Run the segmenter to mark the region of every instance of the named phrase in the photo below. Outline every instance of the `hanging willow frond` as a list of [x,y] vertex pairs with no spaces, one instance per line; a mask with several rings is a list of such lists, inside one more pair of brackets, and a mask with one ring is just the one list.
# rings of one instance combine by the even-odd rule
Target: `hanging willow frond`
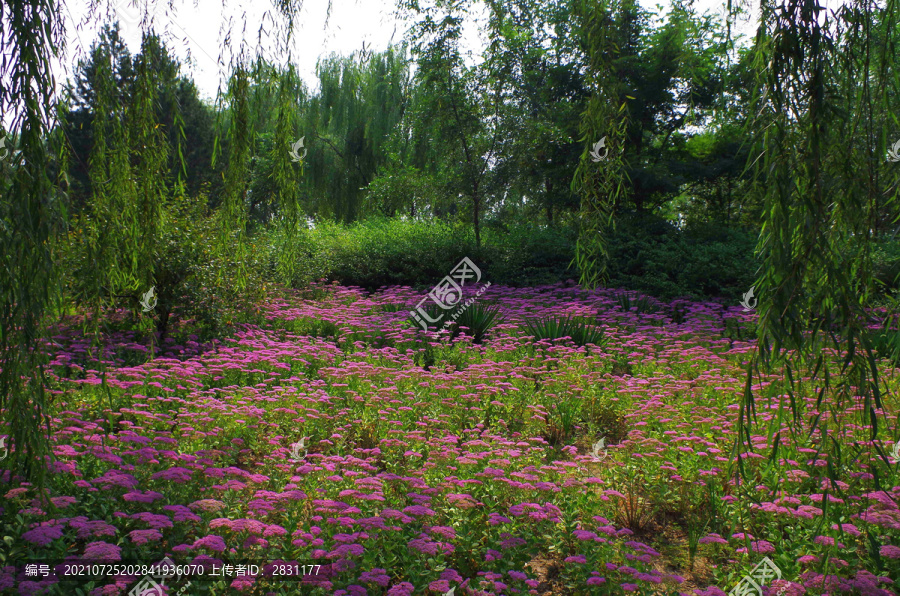
[[[623,42],[613,17],[631,0],[580,0],[576,5],[581,37],[588,59],[589,68],[586,78],[586,87],[591,93],[579,129],[585,147],[571,183],[572,191],[581,197],[580,226],[573,263],[579,269],[582,286],[595,288],[605,277],[608,254],[605,236],[614,224],[612,217],[615,206],[627,197],[629,180],[625,168],[624,146],[628,121],[625,93],[615,67],[615,61]],[[607,153],[606,158],[598,162],[593,160],[590,153],[591,147],[605,137]]]

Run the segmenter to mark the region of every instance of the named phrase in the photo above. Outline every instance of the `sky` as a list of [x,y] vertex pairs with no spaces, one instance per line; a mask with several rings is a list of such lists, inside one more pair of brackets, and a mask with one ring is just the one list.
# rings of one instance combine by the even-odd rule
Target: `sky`
[[[185,73],[191,75],[205,99],[213,99],[223,78],[217,62],[224,37],[229,27],[233,30],[232,39],[240,39],[240,31],[248,32],[243,37],[255,49],[260,21],[267,8],[271,10],[271,0],[244,1],[228,0],[226,7],[222,0],[174,0],[177,8],[174,13],[168,9],[168,0],[149,0],[157,31],[163,30],[170,49],[181,59]],[[332,0],[331,14],[327,16],[328,0],[303,0],[292,50],[292,60],[309,88],[316,89],[315,65],[319,57],[333,53],[348,55],[364,47],[372,51],[383,51],[391,43],[399,43],[409,25],[397,16],[393,0]],[[100,20],[88,17],[88,0],[73,0],[67,3],[66,18],[68,61],[57,64],[57,82],[71,78],[76,58],[85,54],[99,34]],[[130,0],[110,0],[115,9],[107,13],[116,16],[124,30],[124,37],[132,53],[139,51],[143,10],[133,7]],[[479,38],[478,21],[484,18],[483,4],[473,2],[474,8],[463,29],[463,50],[471,53],[471,61],[476,60],[486,41]],[[698,11],[724,12],[723,0],[695,0]],[[640,4],[649,11],[665,14],[671,4],[645,1]],[[755,19],[737,23],[737,31],[750,34],[755,27]],[[753,0],[755,14],[759,0]],[[271,30],[275,27],[269,22],[266,28]],[[146,0],[137,0],[142,7]]]

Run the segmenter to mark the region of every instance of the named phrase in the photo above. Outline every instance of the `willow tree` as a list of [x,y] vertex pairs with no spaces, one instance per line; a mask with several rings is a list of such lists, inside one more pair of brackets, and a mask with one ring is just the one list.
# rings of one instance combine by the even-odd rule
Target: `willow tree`
[[[16,139],[21,147],[20,161],[14,167],[2,166],[0,213],[0,307],[0,404],[11,439],[9,464],[14,471],[43,486],[49,453],[48,401],[44,384],[44,367],[47,361],[43,346],[55,298],[60,296],[54,247],[64,228],[63,182],[50,176],[67,168],[54,166],[52,156],[60,153],[49,146],[59,106],[51,63],[66,60],[64,16],[71,13],[65,0],[16,0],[0,3],[0,50],[5,58],[0,62],[0,111],[11,124],[7,137]],[[94,177],[98,187],[96,228],[90,232],[94,254],[99,255],[91,297],[104,296],[102,273],[115,270],[118,283],[145,282],[153,277],[145,259],[155,232],[154,214],[159,204],[160,179],[154,178],[162,155],[157,148],[136,156],[133,152],[115,154],[111,148],[132,146],[130,142],[157,144],[159,131],[147,129],[153,98],[151,69],[146,68],[135,94],[135,105],[130,124],[122,124],[123,115],[111,101],[100,100],[107,108],[103,115],[107,125],[92,157],[97,172],[106,171],[108,178]],[[294,18],[301,6],[300,0],[275,0],[275,10],[282,18],[275,28],[278,50],[284,52],[294,33]],[[240,184],[234,180],[229,187],[228,221],[239,222]],[[90,1],[87,18],[95,20],[103,13],[109,14],[115,2]],[[240,170],[247,141],[242,138],[232,150],[236,173]],[[266,14],[260,27],[259,38],[267,36],[272,15]],[[115,213],[116,205],[127,208],[126,214]],[[147,3],[135,1],[147,16]],[[240,94],[241,79],[237,78],[234,89]],[[230,50],[230,34],[222,50]],[[110,220],[119,217],[124,226]]]
[[[47,415],[48,400],[44,385],[44,368],[47,362],[42,343],[54,296],[58,296],[51,240],[61,232],[64,213],[58,180],[50,179],[52,156],[46,143],[56,120],[58,103],[54,95],[55,85],[51,64],[65,52],[62,17],[64,10],[56,0],[16,0],[0,4],[0,50],[5,58],[0,63],[0,111],[11,123],[8,136],[18,140],[21,152],[15,167],[4,164],[0,210],[0,389],[0,404],[11,439],[9,467],[15,472],[42,482],[46,471],[45,460],[50,454],[47,438],[50,431]],[[13,159],[11,151],[4,159]]]
[[[595,287],[605,276],[608,254],[605,236],[614,224],[612,217],[616,203],[628,196],[629,186],[623,144],[627,136],[628,120],[626,97],[619,75],[617,57],[634,37],[635,32],[633,15],[639,10],[635,0],[576,0],[575,9],[578,26],[578,33],[587,62],[586,87],[591,94],[583,113],[580,127],[581,139],[585,146],[572,181],[572,190],[581,197],[579,236],[573,261],[580,273],[582,286]],[[605,146],[591,153],[601,140]]]
[[385,52],[347,57],[333,55],[321,60],[316,67],[321,91],[312,100],[303,120],[309,146],[308,171],[304,186],[316,202],[315,209],[317,214],[348,222],[354,221],[367,211],[365,189],[374,179],[379,168],[384,165],[388,137],[402,119],[408,103],[408,66],[401,53],[389,47]]
[[[752,112],[757,115],[747,133],[755,135],[754,192],[765,205],[759,248],[764,266],[756,288],[759,299],[758,351],[750,363],[740,411],[740,437],[735,450],[740,457],[748,447],[757,418],[753,379],[763,371],[783,370],[786,393],[777,396],[767,391],[768,407],[778,412],[766,430],[775,447],[771,457],[777,462],[778,443],[789,439],[827,453],[830,491],[841,492],[836,481],[845,465],[868,468],[877,487],[879,483],[878,465],[889,463],[876,438],[883,427],[883,388],[869,335],[871,299],[875,290],[872,278],[872,241],[879,210],[891,206],[897,197],[900,168],[887,161],[887,144],[900,134],[891,103],[898,91],[898,2],[890,0],[883,6],[867,0],[856,0],[831,13],[816,0],[789,0],[781,4],[763,0],[756,42],[755,68],[758,90]],[[858,407],[861,424],[871,427],[870,442],[855,446],[842,443],[843,417]],[[807,410],[802,399],[811,389],[817,393],[814,411]],[[790,437],[780,436],[782,423],[790,425]]]
[[275,73],[273,79],[277,85],[272,94],[277,98],[274,140],[271,150],[270,160],[273,165],[272,178],[279,215],[278,222],[281,228],[283,242],[280,248],[278,267],[282,280],[290,285],[294,282],[300,256],[297,238],[302,215],[301,194],[301,179],[303,171],[303,162],[299,150],[292,154],[293,148],[297,141],[297,133],[299,118],[296,99],[292,93],[299,85],[299,80],[292,65]]

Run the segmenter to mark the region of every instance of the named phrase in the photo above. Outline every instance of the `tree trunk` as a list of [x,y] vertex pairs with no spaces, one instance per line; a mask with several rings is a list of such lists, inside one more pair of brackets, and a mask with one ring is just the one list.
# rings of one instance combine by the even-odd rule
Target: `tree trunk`
[[545,198],[546,202],[545,205],[547,218],[549,227],[552,227],[554,222],[553,217],[553,207],[549,197],[553,186],[552,182],[549,178],[545,178]]
[[476,247],[480,249],[481,245],[480,228],[480,198],[478,190],[479,185],[476,181],[474,184],[473,197],[473,210],[474,228],[476,240]]
[[162,308],[160,312],[159,318],[156,325],[159,336],[159,340],[160,345],[162,344],[166,334],[170,315],[169,309]]

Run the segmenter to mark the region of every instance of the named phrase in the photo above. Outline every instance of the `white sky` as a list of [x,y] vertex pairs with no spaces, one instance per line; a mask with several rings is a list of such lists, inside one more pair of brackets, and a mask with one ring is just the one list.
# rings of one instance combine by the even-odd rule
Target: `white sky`
[[[192,76],[204,98],[213,99],[221,80],[217,65],[224,32],[228,29],[228,18],[232,19],[235,40],[244,28],[243,19],[246,12],[246,38],[254,49],[262,13],[271,6],[270,0],[237,2],[230,0],[225,7],[222,0],[174,0],[177,9],[173,15],[167,8],[168,0],[150,0],[157,31],[167,31],[167,45],[183,61],[183,71]],[[361,49],[363,42],[372,51],[383,51],[393,39],[394,44],[401,40],[407,25],[396,17],[393,0],[332,0],[332,13],[325,23],[328,0],[304,0],[293,45],[293,61],[309,88],[316,86],[315,68],[317,59],[332,52],[347,55]],[[98,35],[99,21],[85,22],[88,0],[71,0],[67,3],[68,68],[59,67],[57,77],[59,82],[71,77],[75,58],[87,51]],[[138,52],[140,44],[140,18],[144,11],[130,6],[132,0],[112,0],[124,29],[124,37],[132,53]],[[479,39],[475,17],[484,12],[476,10],[464,28],[463,48],[477,56],[485,42]],[[724,0],[695,0],[698,11],[724,12]],[[640,4],[650,11],[665,14],[670,4],[643,0]],[[749,34],[755,28],[755,19],[738,23],[738,31]],[[758,0],[753,0],[755,14]],[[142,7],[146,0],[137,0]],[[473,1],[473,6],[484,6]],[[191,64],[186,60],[190,54]]]

